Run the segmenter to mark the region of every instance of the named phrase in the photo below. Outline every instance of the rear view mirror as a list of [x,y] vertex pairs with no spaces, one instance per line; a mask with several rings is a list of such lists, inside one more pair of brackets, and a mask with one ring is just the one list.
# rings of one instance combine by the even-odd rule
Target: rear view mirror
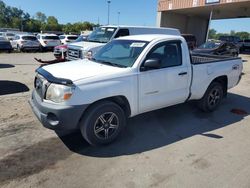
[[161,61],[158,59],[147,59],[144,64],[144,65],[141,69],[141,71],[145,71],[151,69],[157,69],[161,68]]

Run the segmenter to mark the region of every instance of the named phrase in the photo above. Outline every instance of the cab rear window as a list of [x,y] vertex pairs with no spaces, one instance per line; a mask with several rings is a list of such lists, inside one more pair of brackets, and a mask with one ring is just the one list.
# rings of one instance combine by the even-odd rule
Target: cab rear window
[[45,39],[52,40],[59,40],[59,37],[57,36],[44,36],[41,38]]
[[30,40],[34,41],[38,39],[34,36],[23,36],[22,39],[25,40]]

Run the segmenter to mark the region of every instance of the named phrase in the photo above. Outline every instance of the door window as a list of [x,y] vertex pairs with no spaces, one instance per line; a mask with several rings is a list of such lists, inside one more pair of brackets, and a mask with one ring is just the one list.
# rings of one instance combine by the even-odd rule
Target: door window
[[120,29],[117,33],[115,37],[116,38],[118,38],[124,36],[128,36],[129,34],[129,30],[127,29]]
[[178,66],[182,64],[182,60],[181,45],[181,41],[174,41],[170,42],[166,42],[159,44],[150,51],[146,59],[156,59],[160,60],[161,66],[161,68],[165,68],[169,67]]

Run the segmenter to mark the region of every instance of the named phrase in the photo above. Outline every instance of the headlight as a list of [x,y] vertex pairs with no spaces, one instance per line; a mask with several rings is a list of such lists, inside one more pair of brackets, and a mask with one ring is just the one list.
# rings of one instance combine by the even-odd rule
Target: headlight
[[85,58],[90,59],[92,59],[92,53],[93,55],[92,51],[88,51],[85,56]]
[[46,99],[49,100],[50,100],[57,103],[63,102],[69,100],[73,93],[75,88],[74,86],[68,86],[56,84],[51,83],[53,84],[50,84],[47,90],[46,95]]
[[82,52],[82,58],[84,59],[85,58],[89,58],[87,57],[88,55],[88,51],[84,50]]

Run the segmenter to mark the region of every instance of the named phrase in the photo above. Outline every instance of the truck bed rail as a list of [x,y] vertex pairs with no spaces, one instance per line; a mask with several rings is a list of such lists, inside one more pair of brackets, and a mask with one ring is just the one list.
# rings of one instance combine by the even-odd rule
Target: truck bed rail
[[194,53],[190,55],[191,59],[191,63],[195,65],[197,64],[212,63],[223,61],[233,60],[240,59],[240,57],[234,57],[224,56],[214,55],[202,54],[198,54]]

